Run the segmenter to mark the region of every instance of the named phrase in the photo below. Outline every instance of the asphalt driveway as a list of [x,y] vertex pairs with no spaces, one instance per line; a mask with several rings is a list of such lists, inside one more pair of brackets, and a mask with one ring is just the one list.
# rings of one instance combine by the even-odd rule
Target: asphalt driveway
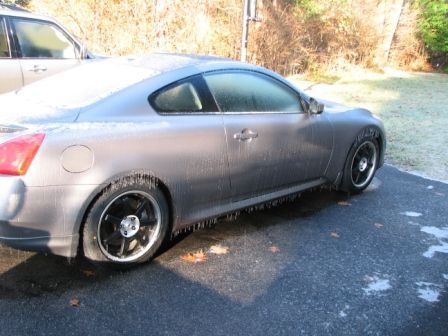
[[[239,219],[181,237],[152,263],[126,272],[93,270],[86,262],[68,262],[63,258],[35,254],[0,248],[0,335],[26,334],[65,335],[91,334],[104,335],[423,335],[448,335],[448,185],[414,176],[387,166],[379,171],[373,184],[363,195],[348,197],[336,192],[322,191],[307,192],[294,202],[252,213],[240,215]],[[180,258],[201,250],[206,258],[203,262],[191,263]]]

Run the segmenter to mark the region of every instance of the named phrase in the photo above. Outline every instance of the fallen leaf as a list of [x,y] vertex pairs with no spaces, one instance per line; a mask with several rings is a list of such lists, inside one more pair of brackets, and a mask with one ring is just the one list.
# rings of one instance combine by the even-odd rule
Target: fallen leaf
[[374,226],[379,229],[384,227],[384,224],[376,223],[375,222]]
[[223,254],[227,254],[229,252],[229,248],[225,246],[223,246],[219,244],[211,246],[209,251],[210,253],[219,255]]
[[273,253],[276,253],[280,252],[280,249],[276,246],[272,246],[268,249]]
[[181,260],[191,263],[197,263],[204,262],[207,258],[205,254],[202,249],[194,253],[189,253],[185,255],[181,256]]
[[340,238],[340,235],[338,233],[334,232],[333,231],[330,235],[332,236],[330,237],[336,238]]
[[350,203],[346,201],[342,201],[338,202],[339,205],[344,206],[351,206],[351,203]]
[[83,272],[84,276],[89,277],[93,277],[97,274],[92,270],[82,270],[82,274]]
[[80,305],[80,300],[75,298],[74,298],[70,300],[70,305],[73,307],[79,307]]

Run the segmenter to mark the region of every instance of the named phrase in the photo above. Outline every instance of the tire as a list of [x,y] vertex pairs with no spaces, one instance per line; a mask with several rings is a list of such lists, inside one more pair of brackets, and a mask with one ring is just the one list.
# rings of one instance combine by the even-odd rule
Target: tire
[[365,132],[357,137],[348,154],[344,168],[340,189],[346,192],[355,194],[361,192],[368,187],[374,177],[378,164],[380,155],[378,141],[376,137],[369,132]]
[[95,264],[103,264],[125,267],[145,262],[152,258],[159,248],[167,234],[169,223],[169,212],[166,200],[160,189],[154,187],[151,178],[130,176],[110,185],[94,202],[90,209],[85,221],[82,234],[82,244],[84,256]]

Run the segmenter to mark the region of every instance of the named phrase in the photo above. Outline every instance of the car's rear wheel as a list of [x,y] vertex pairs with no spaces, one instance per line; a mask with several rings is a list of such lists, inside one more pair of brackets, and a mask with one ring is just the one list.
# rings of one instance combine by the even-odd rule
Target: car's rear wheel
[[377,139],[370,135],[357,139],[350,150],[345,164],[341,186],[341,189],[347,192],[358,193],[367,188],[373,178],[378,166],[379,154],[379,148]]
[[93,262],[106,262],[126,266],[147,261],[155,254],[165,237],[168,229],[168,206],[163,194],[158,188],[150,188],[147,184],[135,181],[122,180],[106,189],[94,203],[85,222],[83,233],[83,245],[84,255]]

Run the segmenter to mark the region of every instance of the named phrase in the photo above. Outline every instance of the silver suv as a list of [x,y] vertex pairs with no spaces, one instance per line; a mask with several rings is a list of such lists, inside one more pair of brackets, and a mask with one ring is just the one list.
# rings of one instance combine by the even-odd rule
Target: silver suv
[[15,6],[0,4],[0,93],[8,92],[40,79],[75,66],[87,59],[94,57],[86,49],[84,45],[53,19],[45,16],[37,15]]

